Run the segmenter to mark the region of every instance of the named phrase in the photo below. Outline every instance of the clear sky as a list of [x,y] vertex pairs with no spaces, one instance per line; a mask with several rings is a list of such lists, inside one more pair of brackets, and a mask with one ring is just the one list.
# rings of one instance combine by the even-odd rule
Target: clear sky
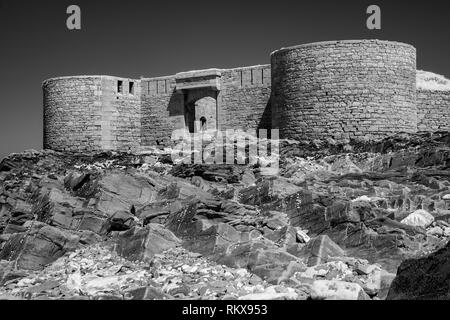
[[[103,0],[42,0],[36,1],[0,0],[0,158],[12,152],[19,152],[29,148],[42,149],[43,124],[42,93],[41,84],[44,79],[57,76],[87,74],[104,74],[138,78],[142,76],[150,77],[173,74],[182,71],[215,67],[224,68],[269,63],[269,53],[282,47],[317,41],[371,38],[400,41],[416,45],[418,56],[418,68],[442,74],[450,78],[450,12],[448,0],[407,1],[403,0],[387,1],[345,0],[341,1],[259,0],[207,0],[157,0],[129,0],[125,1]],[[379,32],[366,29],[366,8],[371,4],[380,5],[382,14],[382,28]],[[70,32],[66,27],[66,7],[75,3],[81,7],[82,30]]]

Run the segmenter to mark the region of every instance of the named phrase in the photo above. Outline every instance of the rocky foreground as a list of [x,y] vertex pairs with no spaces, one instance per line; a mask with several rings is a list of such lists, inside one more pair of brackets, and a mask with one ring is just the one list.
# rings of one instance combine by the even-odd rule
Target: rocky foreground
[[83,156],[46,150],[12,154],[0,162],[0,299],[355,299],[450,299],[450,293],[450,156],[450,133],[436,133],[432,135],[397,136],[377,142],[363,142],[338,145],[333,142],[284,142],[280,172],[277,176],[263,176],[258,166],[242,165],[185,165],[172,163],[167,151],[156,149],[138,154],[116,153],[99,153]]

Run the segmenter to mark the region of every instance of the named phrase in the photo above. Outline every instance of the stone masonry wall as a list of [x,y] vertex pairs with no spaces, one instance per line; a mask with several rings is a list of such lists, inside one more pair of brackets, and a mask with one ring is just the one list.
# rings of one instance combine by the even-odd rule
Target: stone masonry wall
[[317,43],[282,49],[274,52],[271,57],[274,125],[280,127],[280,137],[300,140],[333,138],[339,141],[344,141],[350,138],[360,138],[365,137],[378,138],[398,132],[415,132],[417,128],[417,114],[415,102],[416,94],[416,49],[410,45],[394,42],[374,40],[356,40],[354,41],[337,41]]
[[[44,102],[44,147],[56,150],[79,151],[110,150],[133,151],[143,146],[169,144],[173,130],[192,126],[193,106],[202,110],[211,122],[217,118],[218,130],[237,129],[280,128],[280,137],[301,140],[325,139],[330,137],[341,142],[350,139],[379,138],[400,132],[450,130],[450,91],[416,89],[416,49],[404,43],[375,40],[350,40],[315,43],[280,49],[271,54],[271,64],[230,69],[209,69],[184,72],[171,76],[142,79],[138,80],[108,76],[74,76],[49,79],[43,82]],[[211,97],[206,106],[200,103],[206,97]],[[212,98],[217,101],[217,108],[211,104]]]
[[[258,66],[221,70],[220,89],[217,97],[218,117],[219,130],[232,129],[256,129],[260,127],[269,128],[271,124],[271,119],[269,103],[270,97],[270,65]],[[186,92],[175,91],[176,87],[175,75],[148,79],[141,79],[141,85],[142,117],[141,121],[142,135],[142,145],[146,146],[155,144],[168,145],[173,129],[184,128],[186,124],[185,113],[185,101],[190,95],[186,96]],[[191,89],[191,93],[203,91],[198,89]]]
[[270,104],[271,86],[270,65],[263,65],[257,66],[231,69],[222,71],[221,88],[218,99],[219,109],[219,125],[222,130],[229,129],[240,129],[244,130],[262,128],[271,128],[271,113]]
[[142,136],[142,145],[146,146],[150,145],[159,144],[166,145],[170,141],[172,132],[175,128],[184,128],[184,98],[182,94],[178,94],[174,92],[175,86],[175,76],[147,79],[142,79],[141,84],[142,116],[141,120]]
[[[44,96],[44,148],[81,152],[85,151],[106,150],[120,150],[125,151],[139,147],[141,143],[140,118],[140,85],[137,80],[120,78],[108,76],[76,76],[50,79],[44,82],[43,86]],[[122,92],[118,93],[118,80],[122,81]],[[133,82],[133,95],[129,91],[129,82]]]
[[[114,77],[102,77],[102,82],[101,111],[102,118],[101,135],[102,150],[118,150],[122,151],[137,150],[141,144],[141,86],[139,80]],[[122,92],[118,92],[118,82],[122,81]],[[130,84],[134,85],[130,93]]]
[[450,130],[450,91],[426,90],[417,90],[417,101],[418,123],[418,131],[441,131]]
[[43,83],[44,101],[44,148],[63,151],[74,151],[97,150],[101,147],[101,100],[100,102],[102,81],[100,76],[79,76],[75,77],[65,77],[50,79]]

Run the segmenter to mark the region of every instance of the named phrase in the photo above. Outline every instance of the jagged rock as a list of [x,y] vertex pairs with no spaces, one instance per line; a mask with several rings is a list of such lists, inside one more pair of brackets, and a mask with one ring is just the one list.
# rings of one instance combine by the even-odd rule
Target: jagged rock
[[91,245],[100,241],[101,241],[101,237],[96,233],[88,230],[84,230],[80,232],[80,243],[82,244],[86,244]]
[[136,225],[139,221],[135,216],[127,211],[120,210],[120,211],[115,212],[112,216],[107,219],[105,224],[103,226],[106,232],[117,231],[122,231],[130,229],[132,226]]
[[239,297],[239,300],[284,300],[291,299],[296,300],[298,297],[298,295],[294,289],[290,288],[286,289],[288,290],[283,290],[284,288],[279,289],[275,286],[271,286],[267,288],[266,288],[263,292],[259,293],[250,294]]
[[28,275],[28,271],[22,270],[16,270],[14,267],[14,262],[12,261],[0,260],[0,286],[2,286],[6,283],[13,280],[22,278],[27,276]]
[[[449,134],[406,139],[390,138],[374,145],[366,143],[346,145],[312,143],[298,154],[309,158],[286,159],[286,168],[282,158],[280,169],[283,176],[264,177],[252,166],[212,166],[208,165],[177,167],[179,178],[170,174],[171,162],[166,160],[163,166],[156,154],[138,155],[110,152],[81,155],[51,152],[28,152],[8,157],[0,174],[0,255],[11,256],[13,261],[0,261],[0,275],[6,283],[0,287],[0,296],[61,299],[151,299],[155,298],[202,299],[238,299],[242,297],[294,298],[294,289],[298,299],[306,298],[315,280],[337,280],[358,285],[358,290],[352,291],[344,285],[343,296],[353,298],[363,289],[373,299],[384,299],[394,275],[380,268],[393,272],[405,257],[427,254],[446,243],[450,234],[450,215],[448,159]],[[71,248],[54,232],[45,232],[42,221],[69,237],[79,237],[80,249],[63,255],[41,271],[21,270],[21,265],[37,262],[38,268]],[[445,291],[445,275],[428,280],[434,285],[424,284],[424,274],[419,279],[411,276],[411,295],[429,296],[433,286]],[[418,209],[426,210],[435,217],[435,222],[425,228],[399,222]],[[445,263],[443,258],[426,272],[432,275]],[[331,291],[319,298],[339,298]],[[297,152],[295,142],[286,153]],[[115,242],[117,252],[106,249]],[[278,286],[271,288],[263,278]],[[132,228],[124,233],[112,230]],[[22,254],[13,253],[13,248],[19,248]],[[317,241],[327,235],[330,241]],[[331,257],[340,254],[344,250],[347,256]],[[406,286],[408,281],[401,280],[400,285]],[[40,227],[32,228],[32,220]],[[187,252],[186,248],[202,253]]]
[[173,297],[157,288],[151,287],[139,287],[141,288],[133,289],[126,291],[125,295],[129,295],[131,298],[131,300],[160,300],[173,299]]
[[29,231],[12,235],[10,239],[5,244],[0,254],[0,259],[14,261],[17,268],[28,270],[40,270],[48,264],[54,261],[68,251],[75,249],[79,242],[79,236],[45,224],[36,222]]
[[167,249],[175,247],[180,244],[180,240],[171,232],[163,227],[162,225],[154,224],[149,224],[144,227],[134,227],[129,230],[119,234],[115,250],[122,256],[130,260],[141,260],[148,261],[152,259],[154,255]]
[[348,265],[348,264],[342,261],[331,261],[329,262],[309,267],[296,274],[295,278],[299,280],[310,279],[342,280],[346,279],[353,274],[353,270]]
[[55,288],[59,286],[61,284],[57,281],[53,280],[48,280],[44,282],[43,283],[32,286],[26,289],[26,292],[29,293],[34,294],[38,294],[43,292],[48,291]]
[[77,191],[78,190],[86,183],[90,180],[91,175],[88,173],[70,172],[64,179],[64,186],[68,189],[73,191]]
[[182,209],[182,205],[181,201],[177,200],[173,201],[169,200],[160,201],[154,202],[141,208],[137,210],[136,215],[142,220],[144,225],[152,222],[154,223],[161,222],[165,222],[166,218],[171,214],[174,214]]
[[285,251],[282,250],[270,241],[259,240],[255,240],[250,242],[236,244],[228,247],[225,253],[217,258],[218,262],[234,268],[246,268],[253,273],[270,283],[275,284],[286,278],[286,271],[291,262],[297,262],[299,266],[305,267],[301,260]]
[[213,225],[206,229],[198,232],[188,237],[185,237],[184,240],[183,245],[187,248],[192,251],[201,253],[205,255],[215,255],[220,254],[227,249],[230,245],[238,243],[241,241],[241,233],[231,226],[227,224],[223,223],[216,224],[218,225]]
[[144,177],[135,175],[131,175],[118,172],[111,172],[103,175],[84,184],[81,188],[77,190],[76,195],[90,200],[89,204],[108,217],[112,216],[116,211],[124,211],[131,212],[132,207],[140,208],[157,199],[158,193],[155,187],[151,185],[149,180]]
[[300,191],[302,189],[288,181],[288,179],[281,177],[276,178],[278,179],[269,179],[259,180],[256,185],[245,188],[239,191],[239,199],[241,203],[253,205],[260,205],[267,204],[273,202]]
[[328,262],[330,257],[341,257],[346,255],[345,251],[341,248],[335,243],[326,235],[322,235],[312,239],[306,245],[303,250],[304,254],[303,255],[307,260],[307,265],[312,266]]
[[306,232],[298,228],[297,228],[296,232],[296,236],[297,240],[301,243],[308,243],[311,239],[307,234]]
[[191,198],[190,201],[183,205],[181,209],[171,213],[168,217],[165,223],[166,227],[179,237],[190,236],[197,233],[203,229],[194,220],[194,216],[196,215],[199,204],[199,200]]
[[369,296],[367,295],[359,284],[342,281],[332,280],[315,280],[312,285],[311,294],[311,298],[317,300],[325,300],[323,299],[332,300],[370,300]]
[[216,203],[217,205],[220,203],[218,199],[208,192],[206,192],[200,188],[197,187],[186,181],[180,179],[176,179],[172,178],[170,182],[163,188],[159,190],[158,194],[159,198],[164,200],[171,199],[186,200],[191,198],[195,198],[204,203]]
[[433,235],[436,236],[443,236],[444,234],[444,229],[440,228],[442,227],[436,226],[434,227],[433,227],[427,230],[427,234]]
[[369,274],[367,280],[362,285],[365,292],[370,296],[375,296],[381,300],[385,300],[388,294],[391,285],[396,275],[388,272],[384,270],[375,270]]
[[339,224],[348,223],[352,222],[357,223],[361,221],[360,217],[357,212],[353,211],[351,202],[332,198],[309,191],[301,191],[287,197],[279,204],[280,208],[284,209],[290,218],[291,225],[300,227],[308,230],[311,235],[316,235],[321,234],[326,231]]
[[421,209],[415,211],[402,220],[401,223],[406,224],[411,226],[427,228],[434,220],[434,217],[429,213],[425,210]]
[[185,178],[187,178],[195,176],[199,176],[206,180],[211,181],[224,181],[230,183],[236,183],[240,180],[243,173],[245,167],[236,165],[201,165],[197,164],[191,165],[185,164],[181,164],[173,167],[170,173],[174,176]]
[[102,213],[98,211],[86,208],[78,208],[73,210],[73,224],[74,228],[81,231],[83,230],[90,231],[94,232],[98,234],[102,234],[106,232],[107,228],[105,228],[105,224],[108,218]]
[[119,288],[124,287],[130,282],[136,282],[143,281],[146,276],[146,273],[143,269],[142,271],[138,271],[121,275],[115,275],[103,277],[94,276],[89,279],[85,280],[80,289],[87,294],[93,296],[100,292],[114,292]]
[[36,197],[36,203],[33,209],[33,214],[37,216],[38,220],[59,227],[76,230],[89,230],[98,233],[102,233],[102,228],[106,222],[107,216],[101,212],[97,211],[92,208],[86,208],[83,199],[70,195],[62,189],[55,187],[48,188],[44,186]]
[[403,300],[407,299],[420,300],[446,300],[450,299],[450,241],[445,247],[427,256],[420,258],[406,260],[402,262],[397,271],[397,275],[390,288],[387,298],[389,300]]
[[289,226],[285,226],[281,228],[273,231],[266,232],[264,233],[264,237],[283,247],[288,247],[296,244],[297,236],[297,229],[293,227]]
[[381,270],[380,269],[378,266],[369,264],[361,264],[357,263],[356,266],[355,271],[359,274],[364,275],[368,275],[377,270]]

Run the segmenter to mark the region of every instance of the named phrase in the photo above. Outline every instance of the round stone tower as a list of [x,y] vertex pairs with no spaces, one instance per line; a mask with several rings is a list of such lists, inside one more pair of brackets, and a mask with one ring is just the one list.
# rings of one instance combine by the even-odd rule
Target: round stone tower
[[272,110],[274,126],[280,128],[280,137],[298,140],[324,139],[330,137],[338,141],[363,137],[378,138],[401,132],[413,133],[417,130],[416,89],[416,51],[413,46],[397,42],[374,40],[350,40],[313,43],[280,49],[271,54],[272,86]]
[[95,150],[99,148],[100,142],[100,124],[96,122],[100,119],[100,109],[99,98],[101,91],[101,76],[74,76],[72,77],[62,77],[49,79],[43,82],[44,110],[44,147],[55,150],[78,151]]
[[82,152],[104,150],[116,150],[125,151],[137,149],[140,144],[140,84],[139,80],[106,76],[97,76],[73,76],[53,78],[43,81],[44,111],[44,148],[62,151]]

